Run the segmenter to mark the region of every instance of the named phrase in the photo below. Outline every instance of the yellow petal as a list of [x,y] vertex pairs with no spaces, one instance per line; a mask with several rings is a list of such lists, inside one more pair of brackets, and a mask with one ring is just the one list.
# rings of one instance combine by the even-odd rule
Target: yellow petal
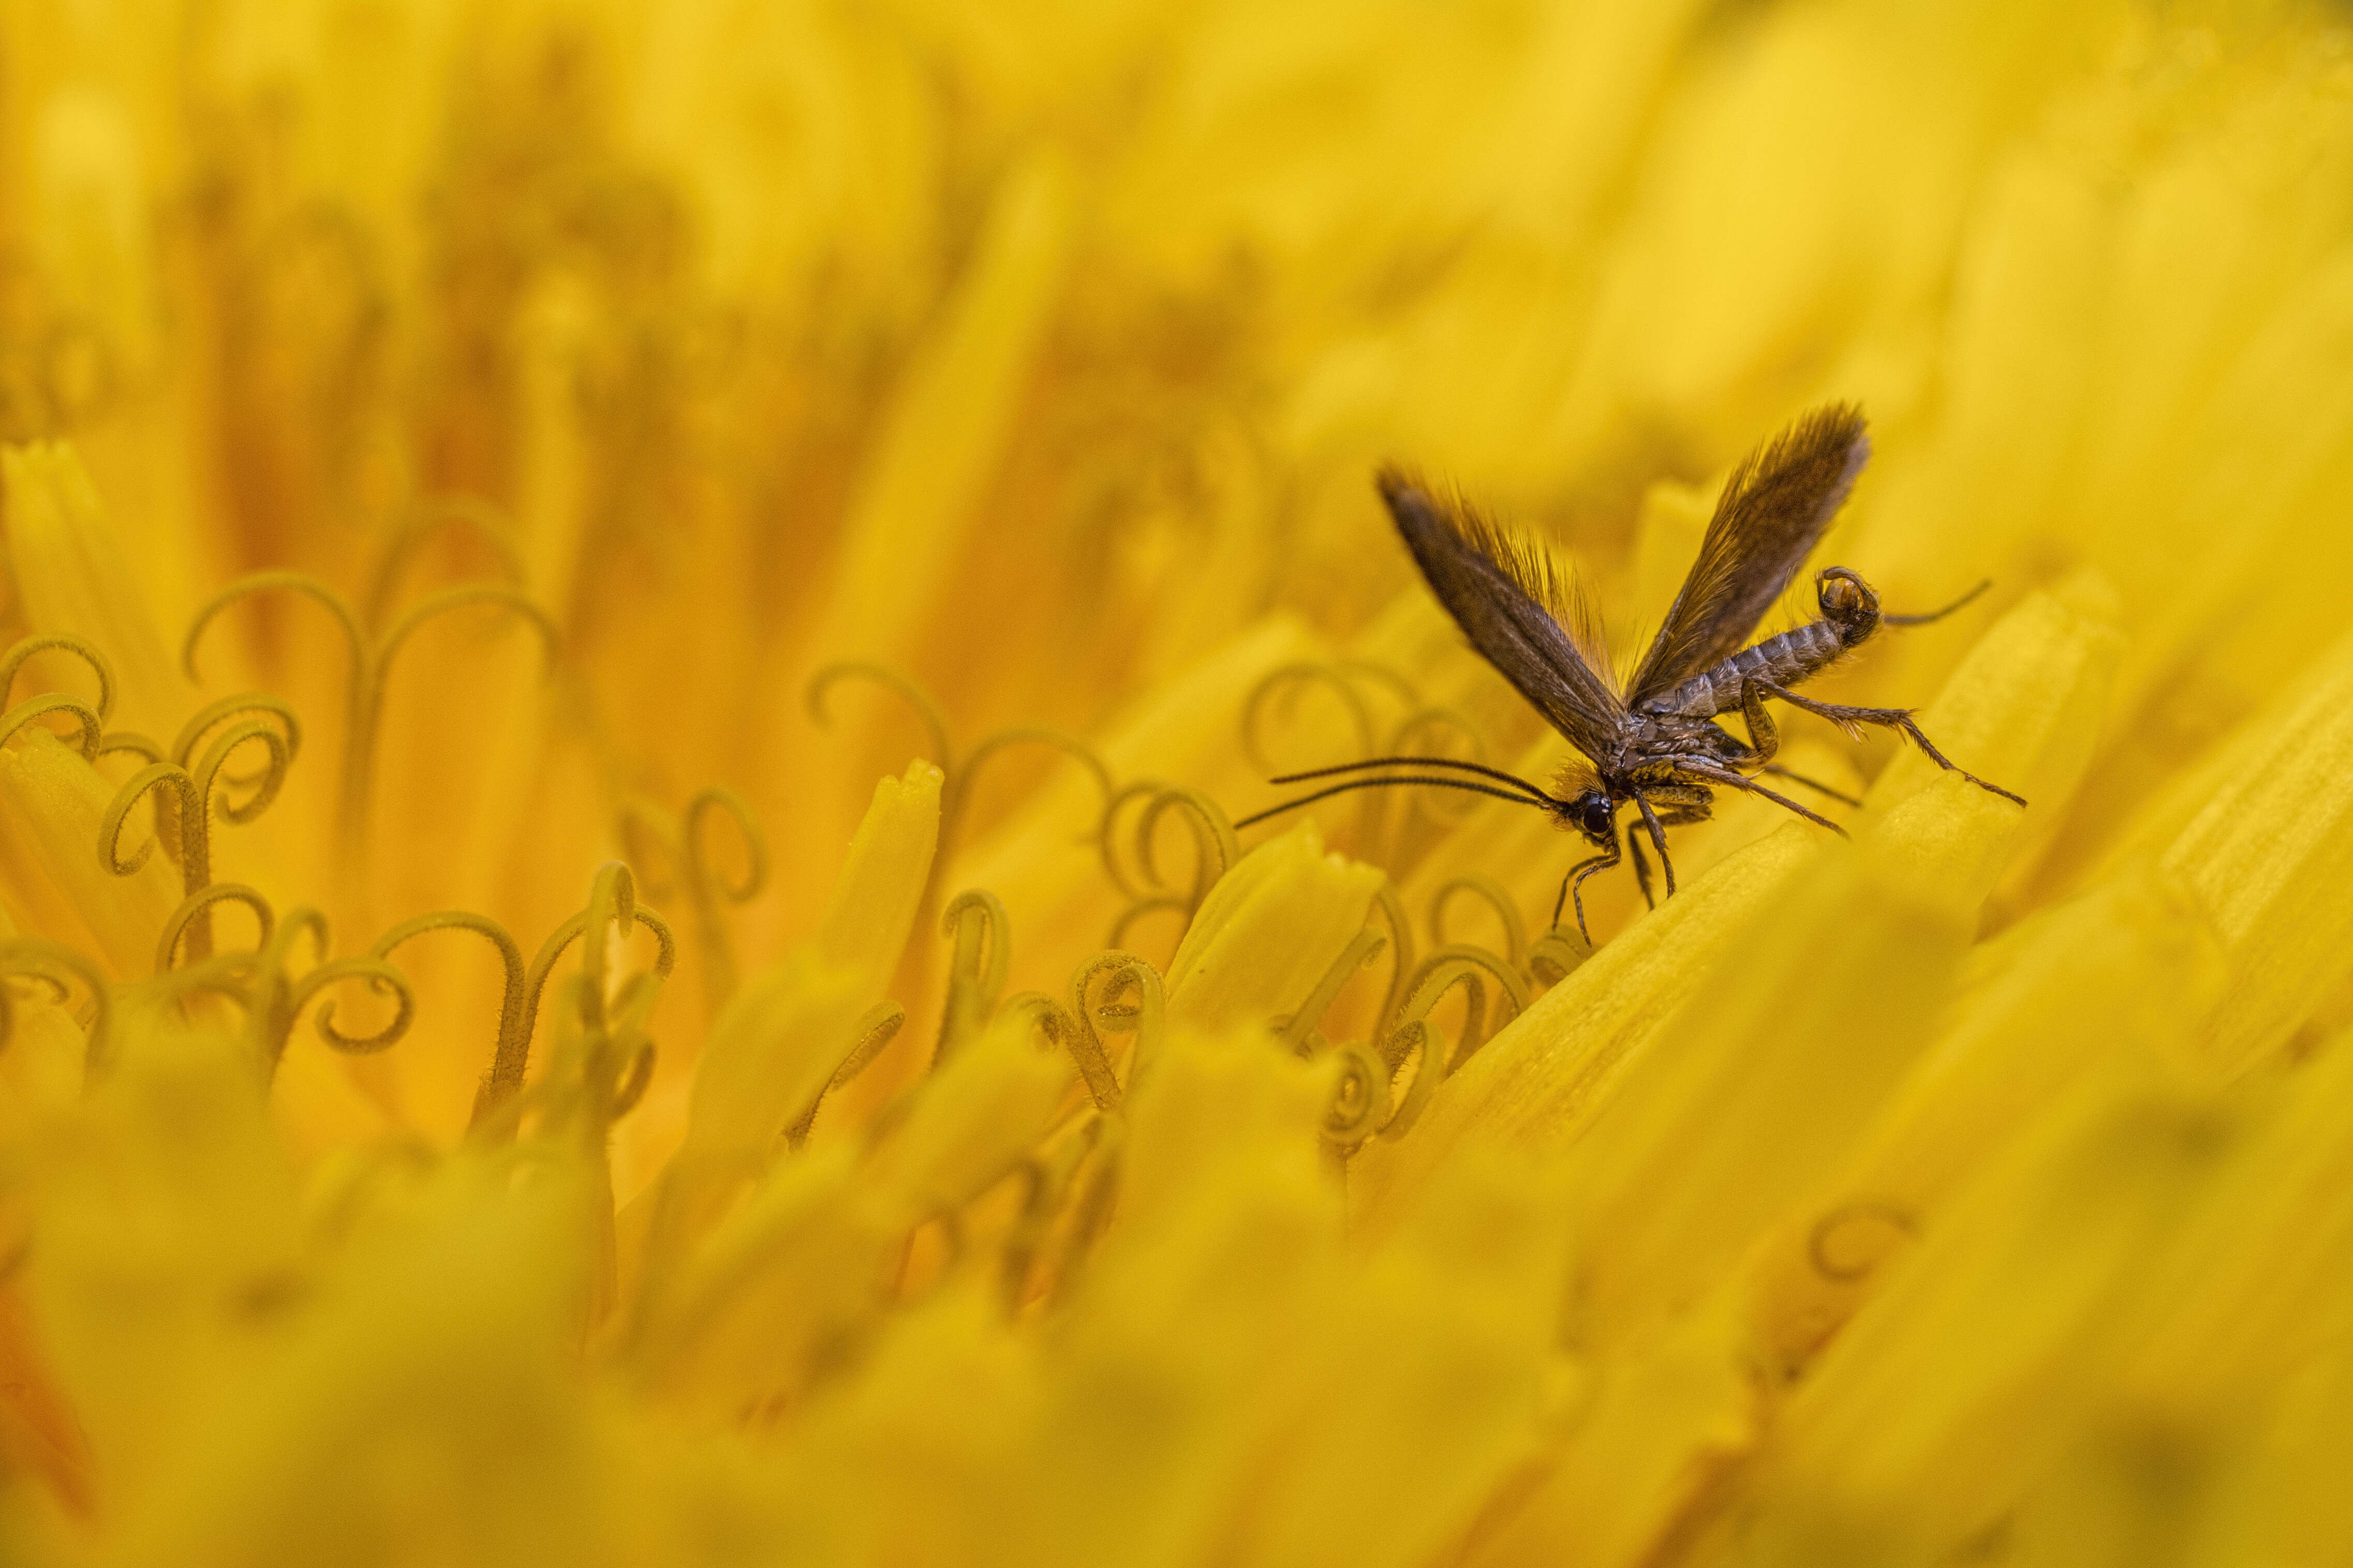
[[1610,1348],[1639,1338],[1716,1288],[1778,1213],[1837,1168],[1924,1043],[1922,1025],[1942,1001],[1969,930],[1969,889],[1989,886],[1987,846],[2007,840],[2017,810],[1952,777],[1899,806],[1855,852],[1834,846],[1728,946],[1712,982],[1630,1061],[1591,1131],[1571,1156],[1580,1182],[1577,1342]]
[[830,603],[840,608],[812,646],[832,652],[901,654],[945,586],[965,532],[979,520],[974,501],[1016,412],[1018,395],[1056,294],[1070,231],[1072,195],[1067,173],[1051,157],[1039,156],[1015,166],[998,191],[968,274],[943,316],[939,333],[901,386],[892,414],[873,449],[845,534],[855,542],[838,568]]
[[1652,1038],[1678,1005],[1694,993],[1712,966],[1725,960],[1751,920],[1814,853],[1817,840],[1804,828],[1792,824],[1725,859],[1604,947],[1504,1030],[1440,1087],[1409,1140],[1370,1145],[1350,1165],[1351,1195],[1375,1225],[1386,1206],[1410,1193],[1455,1148],[1477,1142],[1557,1148],[1572,1141],[1588,1123],[1592,1108],[1627,1057]]
[[800,950],[754,978],[735,995],[716,1023],[698,1065],[681,1161],[737,1170],[763,1162],[792,1120],[807,1108],[855,1043],[852,1026],[866,1005],[867,992],[860,975],[824,966],[813,953]]
[[1932,1560],[1986,1531],[2087,1426],[2105,1379],[2131,1345],[2130,1320],[2119,1317],[2152,1250],[2175,1227],[2198,1185],[2227,1146],[2203,1113],[2135,1085],[2129,1072],[2094,1077],[1989,1169],[1821,1358],[1778,1421],[1769,1481],[1776,1502],[1756,1531],[1767,1560],[1796,1562],[1841,1542]]
[[2222,992],[2227,978],[2218,942],[2195,902],[2183,890],[2146,869],[2021,924],[1971,953],[1936,1040],[1912,1064],[1852,1160],[1822,1194],[1797,1207],[1750,1261],[1759,1342],[1775,1364],[1795,1369],[1821,1345],[1883,1279],[1892,1257],[1938,1224],[1952,1194],[2012,1136],[2087,1072],[2127,1060],[2155,1070],[2189,1066],[2203,1021]]
[[2230,748],[2226,782],[2164,851],[2160,862],[2203,901],[2230,954],[2234,984],[2210,1027],[2207,1048],[2218,1071],[2235,1071],[2276,1047],[2325,992],[2348,972],[2342,955],[2353,932],[2353,643],[2334,649],[2296,701]]
[[0,451],[0,489],[4,489],[9,559],[30,620],[37,630],[77,634],[104,651],[113,666],[120,690],[118,708],[121,726],[164,739],[174,733],[190,707],[189,694],[93,485],[71,446],[59,443],[37,443]]
[[1264,1024],[1303,1005],[1363,929],[1381,877],[1377,871],[1324,853],[1312,826],[1303,826],[1259,847],[1217,883],[1197,912],[1165,980],[1170,1024],[1216,1031],[1241,1023]]
[[[2011,879],[2024,875],[2065,820],[2073,795],[2101,738],[2108,699],[2125,647],[2111,590],[2094,575],[2084,574],[2054,592],[2029,595],[1981,637],[1917,721],[1929,739],[1957,765],[2022,797],[2029,803],[2021,838],[2012,852]],[[1908,743],[1880,775],[1866,800],[1865,821],[1932,782],[1940,769]]]
[[[181,900],[178,874],[159,850],[132,877],[112,876],[99,860],[100,827],[115,791],[80,755],[45,731],[27,731],[18,742],[0,749],[0,846],[11,876],[20,886],[43,887],[88,930],[106,964],[120,977],[142,977],[155,971],[158,933]],[[153,820],[143,806],[135,808],[121,833],[125,855],[134,855],[139,843],[153,841]]]
[[1041,1046],[1031,1020],[1012,1014],[963,1046],[914,1091],[912,1105],[874,1150],[867,1173],[881,1195],[905,1206],[910,1223],[956,1206],[1012,1170],[1031,1144],[1045,1133],[1076,1072],[1068,1055]]
[[937,842],[942,772],[938,766],[917,761],[899,778],[886,778],[876,784],[872,802],[852,842],[811,948],[818,962],[852,974],[871,992],[879,990],[897,965],[921,904]]

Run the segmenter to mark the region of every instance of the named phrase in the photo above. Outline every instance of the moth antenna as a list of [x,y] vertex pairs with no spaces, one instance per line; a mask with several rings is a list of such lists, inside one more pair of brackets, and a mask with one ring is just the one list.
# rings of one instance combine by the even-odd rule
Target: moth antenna
[[1959,598],[1941,608],[1929,613],[1911,615],[1895,615],[1883,612],[1880,618],[1883,625],[1901,626],[1926,625],[1945,617],[1966,606],[1990,588],[1993,581],[1989,578],[1981,582]]
[[1472,762],[1451,759],[1418,756],[1377,758],[1277,776],[1268,781],[1278,785],[1387,766],[1439,767],[1467,772],[1506,784],[1527,793],[1536,802],[1556,805],[1564,804],[1532,784],[1504,771]]
[[1548,801],[1461,780],[1446,778],[1386,777],[1349,781],[1266,809],[1232,824],[1236,831],[1271,817],[1336,795],[1360,789],[1408,785],[1455,788],[1541,809]]

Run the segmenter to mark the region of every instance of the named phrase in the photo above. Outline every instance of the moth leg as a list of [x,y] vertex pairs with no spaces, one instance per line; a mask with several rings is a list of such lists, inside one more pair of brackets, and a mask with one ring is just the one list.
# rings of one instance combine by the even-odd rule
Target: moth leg
[[1595,857],[1574,864],[1565,875],[1557,895],[1551,922],[1556,926],[1559,924],[1562,912],[1567,906],[1571,891],[1571,880],[1586,868],[1596,864],[1608,857]]
[[1860,806],[1862,802],[1857,797],[1852,796],[1812,779],[1797,773],[1777,763],[1768,763],[1759,771],[1766,773],[1787,778],[1792,782],[1816,791],[1828,797],[1850,805]]
[[1639,889],[1645,900],[1647,909],[1656,910],[1656,899],[1652,890],[1650,866],[1640,842],[1630,830],[1627,847],[1630,856]]
[[1698,775],[1763,797],[1809,821],[1846,837],[1845,830],[1837,824],[1787,797],[1763,786],[1730,769],[1720,769],[1694,759],[1683,759],[1678,765]]
[[1950,761],[1924,735],[1909,710],[1837,705],[1819,702],[1783,689],[1751,679],[1749,690],[1763,685],[1767,693],[1834,723],[1854,735],[1862,724],[1876,724],[1899,729],[1941,767],[1957,773],[1978,786],[2024,806],[2023,797],[1981,779]]
[[[1664,874],[1668,897],[1672,897],[1676,890],[1676,884],[1665,841],[1663,825],[1647,795],[1641,787],[1636,787],[1631,792],[1641,816],[1650,838],[1659,856]],[[1638,845],[1633,842],[1630,824],[1629,843],[1635,852],[1639,878],[1645,871]]]
[[1779,740],[1777,728],[1764,707],[1764,699],[1770,689],[1756,679],[1744,679],[1740,708],[1749,736],[1751,758],[1746,760],[1758,765],[1769,764],[1778,752]]
[[1563,904],[1573,900],[1580,934],[1590,947],[1592,943],[1581,901],[1582,882],[1592,875],[1614,867],[1620,862],[1620,855],[1614,837],[1609,850],[1605,854],[1577,863],[1564,879],[1561,900],[1556,900],[1552,923],[1558,926]]
[[1660,812],[1659,820],[1663,826],[1671,826],[1708,820],[1712,797],[1705,786],[1670,780],[1645,784],[1643,789],[1653,805],[1668,808]]

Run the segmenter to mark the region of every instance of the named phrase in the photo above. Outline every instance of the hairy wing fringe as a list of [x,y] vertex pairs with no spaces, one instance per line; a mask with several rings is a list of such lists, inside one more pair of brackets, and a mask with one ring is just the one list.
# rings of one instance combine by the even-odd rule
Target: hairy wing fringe
[[1587,664],[1614,689],[1619,685],[1601,615],[1586,585],[1571,567],[1563,563],[1545,541],[1526,531],[1506,526],[1481,514],[1458,491],[1444,500],[1419,478],[1395,468],[1383,468],[1377,481],[1385,493],[1413,489],[1430,500],[1454,532],[1539,605],[1559,624]]

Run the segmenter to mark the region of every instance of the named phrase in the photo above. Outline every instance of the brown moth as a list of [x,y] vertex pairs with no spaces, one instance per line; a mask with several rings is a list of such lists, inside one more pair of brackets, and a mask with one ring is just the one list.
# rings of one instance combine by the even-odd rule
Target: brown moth
[[[1815,574],[1820,619],[1744,647],[1831,524],[1870,453],[1861,409],[1834,404],[1807,415],[1745,459],[1725,485],[1692,570],[1640,666],[1622,688],[1614,677],[1588,605],[1544,553],[1434,496],[1417,480],[1392,468],[1377,476],[1379,491],[1429,585],[1472,645],[1579,752],[1546,791],[1504,771],[1442,757],[1386,757],[1282,776],[1278,784],[1374,770],[1430,769],[1475,777],[1384,773],[1332,785],[1238,822],[1238,827],[1347,790],[1411,784],[1464,789],[1538,807],[1600,851],[1569,868],[1553,919],[1571,899],[1587,938],[1581,884],[1630,855],[1645,900],[1651,899],[1651,868],[1630,819],[1621,848],[1617,811],[1631,803],[1663,869],[1668,895],[1676,889],[1663,829],[1706,818],[1717,786],[1757,794],[1815,824],[1841,832],[1837,825],[1749,776],[1776,774],[1852,805],[1860,802],[1775,764],[1779,737],[1764,704],[1770,698],[1828,720],[1856,739],[1864,724],[1897,728],[1940,766],[2023,806],[2023,798],[1958,768],[1923,734],[1910,710],[1820,703],[1791,689],[1866,642],[1883,626],[1924,625],[1963,606],[1988,584],[1943,609],[1917,616],[1883,614],[1873,590],[1852,569],[1831,566]],[[1743,741],[1716,721],[1737,710],[1747,733]]]

